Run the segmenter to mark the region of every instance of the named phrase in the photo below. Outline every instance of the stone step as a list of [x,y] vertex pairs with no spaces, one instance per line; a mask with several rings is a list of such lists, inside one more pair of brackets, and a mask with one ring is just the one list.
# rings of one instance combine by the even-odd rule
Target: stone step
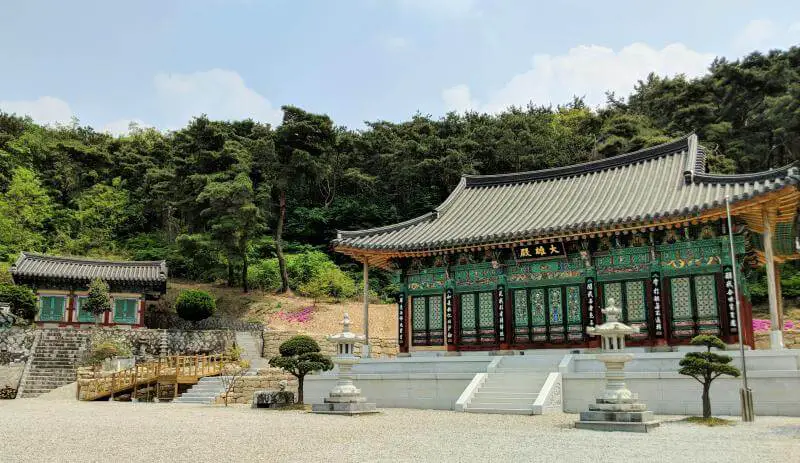
[[494,400],[477,401],[473,400],[469,405],[470,408],[496,408],[500,409],[517,408],[522,409],[527,408],[531,408],[533,404],[533,401],[523,400],[510,400],[492,399]]
[[469,413],[476,413],[499,414],[529,415],[533,415],[533,411],[532,408],[473,408],[469,406],[464,410]]
[[513,398],[526,399],[530,399],[534,400],[538,397],[538,393],[532,392],[487,392],[482,390],[482,389],[475,393],[474,398],[497,397]]
[[536,387],[519,386],[511,384],[505,384],[496,386],[488,385],[490,386],[485,385],[476,392],[493,393],[498,393],[502,394],[509,393],[537,393],[542,388]]

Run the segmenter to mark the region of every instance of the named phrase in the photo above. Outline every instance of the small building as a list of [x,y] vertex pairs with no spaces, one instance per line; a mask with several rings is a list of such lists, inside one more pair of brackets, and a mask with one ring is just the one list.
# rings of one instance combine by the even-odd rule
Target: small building
[[[772,348],[782,348],[779,263],[800,257],[796,246],[800,172],[791,166],[758,173],[730,175],[708,173],[705,152],[694,134],[665,144],[622,155],[576,165],[522,173],[464,176],[449,197],[435,210],[402,223],[358,231],[339,231],[333,246],[365,264],[393,270],[401,287],[398,303],[398,334],[401,351],[434,350],[450,351],[590,347],[597,342],[586,337],[586,328],[602,322],[601,310],[612,298],[623,306],[622,322],[640,328],[630,344],[644,346],[683,344],[699,333],[715,334],[732,344],[740,336],[753,346],[751,315],[744,278],[737,278],[743,291],[741,327],[737,323],[733,283],[734,273],[739,274],[746,254],[766,266],[772,325]],[[739,269],[732,266],[725,200],[729,198],[733,221],[734,243]]]
[[166,293],[167,269],[165,261],[113,261],[71,257],[63,257],[23,252],[10,269],[14,283],[31,287],[36,292],[39,308],[35,321],[39,327],[76,327],[93,325],[96,321],[94,315],[80,309],[87,297],[89,284],[95,278],[101,278],[109,285],[112,310],[103,315],[100,324],[104,326],[144,327],[144,313],[146,301],[156,300]]

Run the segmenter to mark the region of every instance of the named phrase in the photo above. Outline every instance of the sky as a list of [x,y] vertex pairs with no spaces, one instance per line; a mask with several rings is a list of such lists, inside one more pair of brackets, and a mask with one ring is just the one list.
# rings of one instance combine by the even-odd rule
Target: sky
[[800,4],[797,0],[775,1],[704,0],[659,2],[651,1],[405,0],[134,0],[0,1],[0,107],[2,111],[29,115],[37,122],[57,125],[77,117],[81,124],[121,135],[134,123],[169,131],[183,127],[193,117],[204,113],[213,119],[252,119],[279,125],[282,104],[330,115],[336,124],[360,130],[368,120],[404,121],[418,113],[439,117],[450,111],[499,112],[511,105],[567,103],[576,94],[595,107],[604,104],[607,89],[626,96],[647,73],[702,75],[714,57],[739,58],[754,50],[785,49],[800,42]]

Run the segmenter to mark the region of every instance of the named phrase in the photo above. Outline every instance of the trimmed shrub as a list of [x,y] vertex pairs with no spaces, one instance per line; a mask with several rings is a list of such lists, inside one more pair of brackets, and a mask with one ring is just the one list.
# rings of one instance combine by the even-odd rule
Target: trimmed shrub
[[11,307],[11,313],[20,318],[27,320],[33,320],[37,313],[37,303],[35,294],[29,287],[14,285],[0,284],[0,301],[10,303]]
[[266,259],[249,266],[248,271],[248,280],[251,287],[258,288],[264,291],[275,291],[279,288],[281,283],[280,278],[279,267],[277,259]]
[[215,300],[208,292],[200,290],[187,290],[182,292],[178,297],[175,304],[176,311],[179,316],[185,320],[190,321],[198,321],[203,320],[213,315],[216,308]]

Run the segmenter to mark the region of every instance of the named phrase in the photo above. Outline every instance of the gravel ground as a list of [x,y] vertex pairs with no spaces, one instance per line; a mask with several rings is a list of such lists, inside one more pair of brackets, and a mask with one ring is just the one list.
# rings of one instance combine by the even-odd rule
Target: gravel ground
[[316,415],[298,411],[272,411],[237,407],[167,404],[144,404],[21,399],[0,402],[0,462],[50,461],[54,462],[165,461],[175,462],[264,461],[272,462],[289,461],[371,462],[382,461],[564,461],[568,462],[639,461],[664,462],[668,461],[781,462],[795,461],[800,444],[800,418],[758,417],[756,423],[710,428],[677,421],[681,417],[660,417],[667,422],[650,434],[595,432],[570,428],[576,415],[516,416],[466,414],[444,411],[385,409],[378,415],[351,417]]

